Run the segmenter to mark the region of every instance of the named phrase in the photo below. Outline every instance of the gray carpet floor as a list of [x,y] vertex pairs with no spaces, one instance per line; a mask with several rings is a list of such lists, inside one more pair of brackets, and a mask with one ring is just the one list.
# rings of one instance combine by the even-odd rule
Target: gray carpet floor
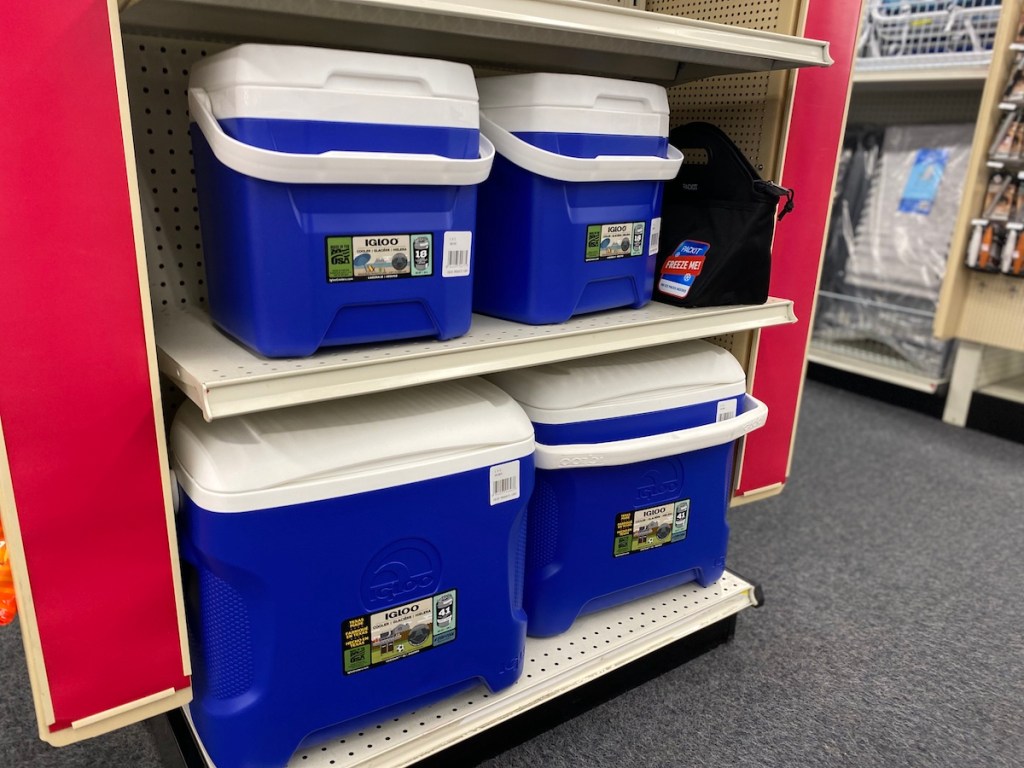
[[[804,399],[792,480],[779,498],[733,510],[730,567],[764,584],[767,606],[741,614],[735,641],[486,762],[486,768],[538,768],[542,766],[929,766],[957,768],[1024,767],[1024,445],[943,425],[937,420],[809,381]],[[0,765],[18,768],[79,768],[83,766],[154,768],[160,765],[150,732],[141,726],[59,751],[37,741],[18,634],[0,630]]]

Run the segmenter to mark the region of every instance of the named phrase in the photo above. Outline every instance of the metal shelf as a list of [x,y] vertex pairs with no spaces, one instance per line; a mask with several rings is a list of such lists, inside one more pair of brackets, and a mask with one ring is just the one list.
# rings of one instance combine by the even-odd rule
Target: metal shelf
[[667,83],[679,83],[716,75],[831,65],[826,42],[577,0],[476,0],[471,4],[447,0],[130,0],[120,17],[123,30],[235,40],[256,40],[359,49],[497,63],[503,66],[625,77]]
[[[494,695],[482,686],[366,730],[309,747],[294,754],[287,768],[348,768],[371,765],[375,768],[397,768],[415,763],[608,674],[670,644],[758,604],[755,585],[727,571],[720,580],[707,587],[690,584],[579,619],[567,633],[548,639],[527,638],[523,677],[514,686]],[[208,768],[215,768],[193,729],[191,733]]]
[[928,376],[916,370],[903,359],[895,355],[867,354],[861,353],[855,348],[836,343],[828,343],[814,338],[811,343],[808,354],[808,360],[813,363],[929,394],[935,394],[948,384],[948,377],[942,378]]
[[1014,377],[1000,381],[981,387],[977,391],[978,393],[1006,400],[1020,404],[1024,404],[1024,375],[1019,375]]
[[924,55],[920,56],[857,59],[852,82],[856,90],[963,90],[972,89],[981,90],[986,80],[992,57],[991,51],[977,53]]
[[791,300],[770,299],[765,305],[684,309],[653,303],[641,309],[618,310],[579,317],[561,325],[531,326],[475,315],[469,334],[449,341],[423,340],[367,346],[353,346],[322,351],[307,359],[268,359],[251,352],[216,329],[206,314],[190,308],[155,313],[159,368],[193,400],[210,419],[368,393],[635,348],[751,330],[757,328],[795,322]]

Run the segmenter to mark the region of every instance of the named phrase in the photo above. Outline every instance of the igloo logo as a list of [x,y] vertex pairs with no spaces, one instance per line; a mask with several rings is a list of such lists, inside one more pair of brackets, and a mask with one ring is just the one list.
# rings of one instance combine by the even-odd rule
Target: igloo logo
[[664,460],[653,466],[648,466],[641,477],[637,490],[637,504],[648,505],[662,501],[673,500],[678,498],[682,485],[683,472],[679,463],[673,460]]
[[371,559],[364,573],[362,584],[363,599],[369,609],[379,605],[411,600],[435,592],[441,576],[441,558],[436,548],[428,541],[421,539],[405,539],[387,546]]

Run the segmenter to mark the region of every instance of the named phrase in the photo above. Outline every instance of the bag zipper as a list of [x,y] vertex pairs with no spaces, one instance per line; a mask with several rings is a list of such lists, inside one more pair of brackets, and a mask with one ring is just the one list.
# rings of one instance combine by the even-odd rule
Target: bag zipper
[[753,185],[755,189],[772,195],[779,199],[783,197],[787,197],[787,202],[777,216],[777,220],[780,221],[789,213],[793,211],[794,207],[794,190],[783,187],[769,180],[756,180]]

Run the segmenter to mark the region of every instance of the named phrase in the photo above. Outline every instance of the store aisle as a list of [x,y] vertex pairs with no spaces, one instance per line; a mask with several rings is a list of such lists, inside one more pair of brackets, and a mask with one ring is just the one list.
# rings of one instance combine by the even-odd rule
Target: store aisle
[[765,586],[766,606],[740,615],[735,641],[628,693],[485,764],[489,768],[568,766],[838,766],[1017,767],[1024,754],[1024,563],[1024,445],[946,426],[938,420],[813,382],[807,382],[791,482],[780,498],[733,510],[730,567]]
[[[1024,445],[949,427],[934,419],[814,382],[807,383],[792,479],[782,497],[732,511],[731,568],[765,585],[766,607],[741,614],[735,641],[485,763],[486,768],[637,766],[953,766],[957,768],[1019,766],[1024,752],[1024,564]],[[22,768],[155,768],[160,765],[149,732],[141,726],[60,751],[37,741],[18,634],[0,630],[0,764]]]

